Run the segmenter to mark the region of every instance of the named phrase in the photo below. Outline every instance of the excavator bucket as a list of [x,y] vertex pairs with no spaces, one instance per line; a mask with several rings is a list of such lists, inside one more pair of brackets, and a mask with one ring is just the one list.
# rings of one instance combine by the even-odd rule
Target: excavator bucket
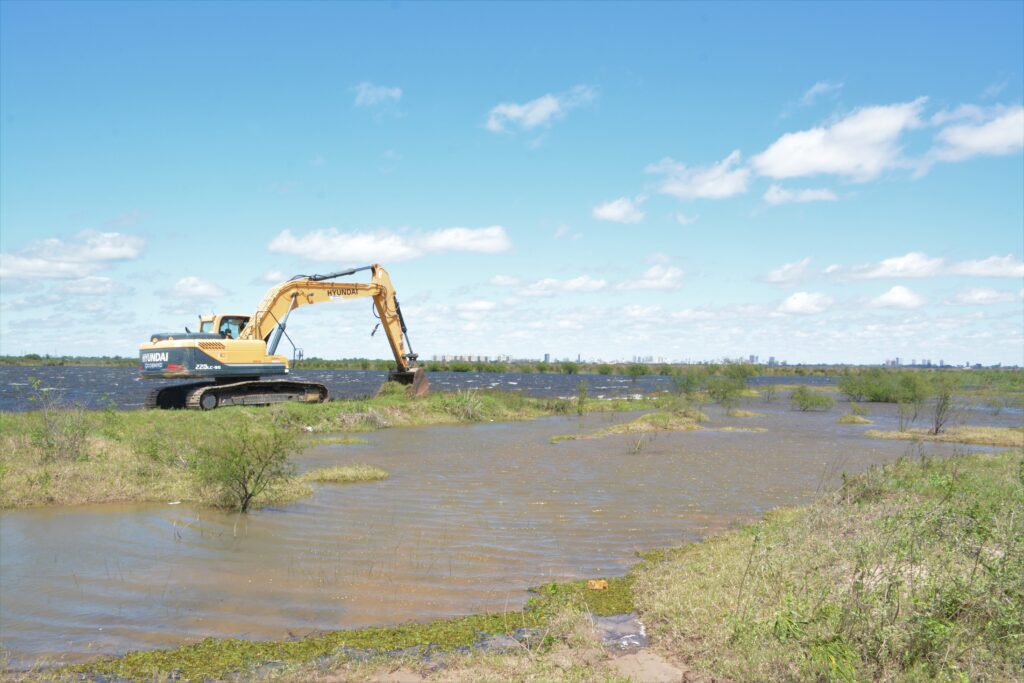
[[427,394],[429,387],[429,383],[425,371],[421,368],[415,368],[408,371],[391,371],[388,376],[388,382],[395,382],[408,386],[407,393],[410,397],[419,397]]

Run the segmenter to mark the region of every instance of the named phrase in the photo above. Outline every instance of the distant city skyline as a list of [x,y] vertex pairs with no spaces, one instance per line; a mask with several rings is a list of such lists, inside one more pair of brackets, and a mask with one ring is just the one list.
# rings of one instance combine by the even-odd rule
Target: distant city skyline
[[[1024,3],[940,3],[125,3],[85,2],[0,2],[0,354],[132,355],[150,333],[193,326],[199,312],[252,313],[268,286],[293,276],[382,262],[394,278],[414,349],[424,358],[455,352],[542,358],[769,358],[782,362],[879,364],[897,358],[1024,364]],[[389,357],[368,303],[306,307],[290,318],[289,333],[310,357]]]

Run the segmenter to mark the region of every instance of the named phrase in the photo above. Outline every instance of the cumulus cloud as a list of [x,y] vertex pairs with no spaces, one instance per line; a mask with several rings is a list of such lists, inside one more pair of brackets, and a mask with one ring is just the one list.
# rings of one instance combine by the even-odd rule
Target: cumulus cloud
[[788,203],[805,203],[819,201],[836,201],[839,197],[831,190],[826,188],[814,189],[809,188],[796,190],[786,189],[776,184],[772,184],[762,197],[768,205],[778,205]]
[[683,226],[688,225],[694,223],[699,219],[698,215],[687,216],[687,215],[681,212],[677,212],[674,216],[676,223]]
[[746,192],[751,172],[749,168],[741,165],[741,154],[737,149],[721,161],[706,167],[689,167],[668,157],[646,167],[646,173],[665,175],[659,186],[659,192],[683,199],[704,198],[721,199]]
[[1024,149],[1024,105],[1006,109],[998,107],[990,118],[979,108],[968,105],[957,110],[961,118],[966,118],[970,121],[945,127],[937,134],[936,139],[938,143],[932,154],[935,159],[946,161],[962,161],[975,156],[988,155],[994,156],[1012,154]]
[[587,275],[582,275],[575,278],[564,280],[549,278],[538,280],[525,287],[521,292],[526,296],[553,296],[565,292],[589,292],[598,291],[605,288],[608,284],[605,280],[593,278]]
[[952,303],[966,305],[985,305],[1003,303],[1010,303],[1020,300],[1020,296],[1011,292],[1001,291],[990,288],[970,288],[964,290],[958,291],[953,298]]
[[893,287],[870,302],[871,306],[877,308],[889,308],[912,309],[922,307],[928,302],[925,298],[906,287],[897,285]]
[[178,299],[189,299],[193,300],[204,299],[210,299],[223,296],[227,293],[217,285],[196,276],[189,276],[179,279],[171,291],[171,295]]
[[329,261],[349,263],[378,262],[394,262],[417,258],[429,253],[455,252],[494,253],[506,251],[511,248],[511,242],[502,226],[496,225],[478,229],[458,227],[448,228],[426,233],[402,234],[386,231],[343,233],[334,228],[314,231],[298,236],[286,229],[273,238],[268,246],[270,252],[295,255],[316,261]]
[[627,317],[637,319],[651,318],[660,312],[660,306],[656,305],[628,305],[623,308],[623,312]]
[[357,107],[370,107],[382,104],[396,103],[402,98],[402,89],[399,87],[393,87],[378,85],[368,82],[362,82],[353,87],[356,94],[353,105]]
[[456,305],[456,310],[463,313],[476,313],[492,311],[496,308],[496,302],[485,300],[477,300],[469,302]]
[[556,120],[563,118],[573,109],[589,104],[597,98],[597,89],[587,85],[578,85],[564,93],[555,94],[549,93],[524,103],[500,103],[490,110],[484,127],[493,132],[505,132],[515,128],[522,130],[528,130],[547,125]]
[[642,221],[645,215],[638,207],[642,200],[631,200],[626,197],[622,197],[615,200],[601,204],[595,207],[592,212],[594,217],[600,220],[614,222],[629,224],[634,224]]
[[900,137],[906,131],[923,125],[920,117],[926,98],[922,97],[910,102],[862,108],[829,125],[784,135],[762,152],[751,159],[751,164],[759,174],[778,179],[811,176],[821,174],[833,174],[858,182],[872,180],[888,169],[907,164],[901,157]]
[[896,278],[916,278],[946,276],[1001,277],[1015,278],[1024,277],[1024,262],[1012,255],[994,256],[985,259],[969,260],[949,263],[943,258],[929,256],[920,252],[911,252],[903,256],[888,258],[876,264],[861,265],[850,268],[837,265],[829,266],[825,272],[831,275],[861,279]]
[[952,264],[949,269],[950,274],[980,277],[1000,277],[1017,278],[1024,277],[1024,261],[1009,254],[1004,256],[993,256],[985,259],[964,261]]
[[33,242],[17,254],[0,254],[0,278],[45,278],[49,279],[80,278],[93,274],[110,262],[137,259],[141,253],[145,243],[141,237],[114,232],[99,232],[90,230],[81,232],[69,240],[53,238]]
[[811,259],[808,257],[799,261],[785,264],[778,268],[770,271],[764,278],[766,282],[777,284],[790,284],[801,280],[806,276]]
[[683,271],[676,267],[658,264],[647,269],[639,279],[625,281],[619,284],[617,288],[624,290],[663,290],[680,289],[682,281]]
[[800,292],[796,292],[783,301],[777,309],[778,312],[786,314],[805,315],[810,315],[822,313],[826,311],[832,306],[834,302],[832,298],[822,293]]

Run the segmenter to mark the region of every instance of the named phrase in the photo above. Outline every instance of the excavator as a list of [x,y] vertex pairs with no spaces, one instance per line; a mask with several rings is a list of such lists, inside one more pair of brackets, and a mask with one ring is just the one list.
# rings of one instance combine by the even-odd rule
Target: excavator
[[[318,403],[328,400],[328,389],[324,384],[286,379],[292,365],[287,357],[276,354],[282,338],[287,338],[286,327],[291,312],[302,306],[347,299],[370,298],[393,353],[397,368],[389,373],[388,380],[406,385],[409,396],[423,396],[429,389],[424,369],[416,366],[417,354],[413,353],[405,322],[389,275],[381,265],[375,264],[322,275],[299,275],[271,288],[252,315],[200,315],[198,331],[156,333],[140,346],[140,374],[143,379],[195,379],[203,381],[168,386],[151,391],[146,400],[146,408],[211,410],[230,405],[266,405],[288,401]],[[371,270],[370,283],[341,282],[336,279]]]

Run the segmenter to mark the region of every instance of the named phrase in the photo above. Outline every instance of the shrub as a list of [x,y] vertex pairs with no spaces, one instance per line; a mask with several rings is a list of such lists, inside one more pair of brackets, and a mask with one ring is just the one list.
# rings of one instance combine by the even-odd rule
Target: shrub
[[645,364],[635,363],[627,367],[626,373],[634,382],[637,378],[649,374],[649,369]]
[[31,393],[28,399],[37,407],[40,419],[39,425],[32,434],[33,439],[41,449],[44,461],[60,461],[77,460],[86,459],[87,427],[85,410],[78,405],[68,406],[63,403],[62,395],[56,391],[43,388],[38,378],[30,377],[29,382]]
[[835,400],[831,395],[820,392],[814,391],[805,386],[801,386],[794,390],[791,395],[791,400],[793,407],[803,412],[810,411],[826,411],[832,408],[835,404]]
[[294,466],[289,457],[299,448],[297,435],[294,431],[270,425],[257,426],[254,422],[242,422],[230,430],[224,429],[214,432],[214,436],[199,445],[193,468],[200,482],[214,489],[219,503],[224,506],[244,513],[248,511],[254,498],[276,485],[285,483],[294,473]]
[[607,364],[602,364],[597,367],[597,373],[601,375],[610,375],[612,372],[612,367]]
[[582,416],[585,412],[585,406],[587,398],[587,394],[588,386],[586,380],[580,380],[577,385],[577,389],[576,406],[578,415]]
[[564,374],[573,375],[579,373],[579,365],[574,362],[566,361],[561,363],[561,369]]
[[705,378],[704,374],[700,370],[694,369],[688,369],[673,374],[671,380],[672,392],[677,395],[683,395],[689,397],[694,396],[704,382]]
[[738,404],[741,394],[745,387],[744,381],[727,377],[715,377],[707,381],[707,393],[713,400],[727,410],[732,410]]

